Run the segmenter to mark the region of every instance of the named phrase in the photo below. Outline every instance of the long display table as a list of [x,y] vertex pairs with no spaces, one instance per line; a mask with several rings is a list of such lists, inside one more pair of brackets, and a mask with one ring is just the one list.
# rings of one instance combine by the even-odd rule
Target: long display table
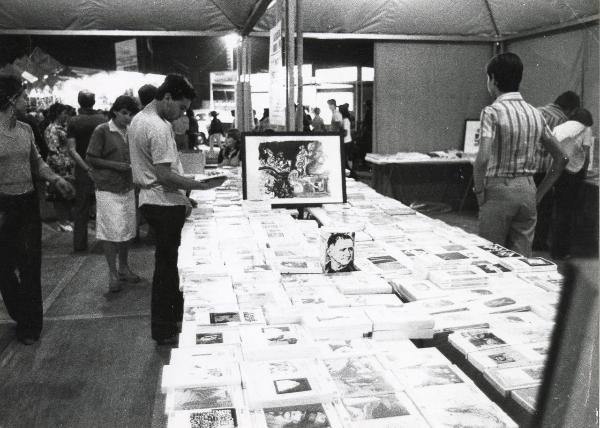
[[[384,426],[441,427],[451,422],[465,426],[515,427],[521,416],[509,408],[500,409],[456,363],[462,359],[449,359],[436,348],[451,347],[478,370],[501,396],[508,400],[514,392],[540,384],[535,378],[544,362],[540,353],[547,349],[561,278],[553,264],[542,259],[524,259],[517,254],[426,216],[351,179],[347,183],[349,203],[308,209],[320,222],[293,219],[289,210],[273,210],[264,202],[241,201],[241,181],[234,176],[220,189],[191,193],[199,203],[183,229],[179,268],[185,304],[180,341],[163,372],[162,383],[169,426],[288,427]],[[334,232],[355,237],[353,272],[323,274],[324,237]],[[508,368],[524,368],[531,378],[506,380]]]

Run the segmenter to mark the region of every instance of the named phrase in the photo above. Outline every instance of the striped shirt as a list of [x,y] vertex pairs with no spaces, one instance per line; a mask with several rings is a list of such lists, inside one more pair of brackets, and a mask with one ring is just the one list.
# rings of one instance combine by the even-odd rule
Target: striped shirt
[[[542,107],[537,107],[544,117],[548,126],[552,131],[557,126],[569,120],[562,110],[558,105],[552,103]],[[552,162],[552,158],[546,150],[543,150],[538,153],[536,168],[538,173],[545,173],[549,168]]]
[[486,173],[486,177],[505,177],[532,176],[536,171],[536,162],[538,154],[542,147],[541,143],[542,139],[551,139],[551,133],[540,111],[524,101],[520,93],[516,92],[501,94],[493,104],[484,108],[481,114],[481,138],[487,138],[491,140],[490,154]]

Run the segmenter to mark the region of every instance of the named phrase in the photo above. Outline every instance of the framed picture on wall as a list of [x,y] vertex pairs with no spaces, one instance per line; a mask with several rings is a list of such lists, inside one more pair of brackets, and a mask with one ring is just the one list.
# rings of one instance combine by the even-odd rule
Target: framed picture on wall
[[339,134],[323,133],[248,133],[243,135],[242,153],[243,159],[242,171],[243,185],[243,198],[249,200],[270,200],[274,206],[312,206],[327,203],[342,203],[346,201],[346,194],[343,158],[343,140]]
[[465,120],[464,134],[463,151],[465,154],[469,154],[476,155],[479,149],[480,129],[480,120],[469,120]]

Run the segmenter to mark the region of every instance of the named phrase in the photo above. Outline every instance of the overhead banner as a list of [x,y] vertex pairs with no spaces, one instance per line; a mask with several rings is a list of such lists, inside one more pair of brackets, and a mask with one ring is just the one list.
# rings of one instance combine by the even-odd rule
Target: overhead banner
[[137,50],[136,39],[130,39],[115,43],[116,70],[127,71],[138,71],[138,63]]
[[282,65],[282,51],[281,20],[270,30],[269,68],[270,83],[269,104],[269,122],[271,125],[286,126],[286,104],[287,100],[286,91],[286,75],[285,70]]

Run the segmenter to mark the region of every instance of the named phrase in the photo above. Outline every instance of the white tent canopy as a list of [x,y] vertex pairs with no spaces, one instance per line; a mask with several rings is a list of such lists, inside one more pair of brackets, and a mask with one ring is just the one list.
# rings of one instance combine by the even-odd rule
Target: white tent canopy
[[[492,40],[517,34],[557,26],[576,24],[598,18],[598,0],[344,0],[325,2],[318,0],[303,0],[303,13],[304,31],[308,37],[327,34],[363,36],[405,36],[468,37]],[[99,32],[106,34],[131,33],[166,33],[206,35],[218,35],[234,31],[249,33],[265,33],[273,26],[276,7],[266,8],[271,4],[270,0],[78,0],[53,0],[37,1],[3,0],[0,4],[0,33],[50,34],[67,31],[76,34]]]

